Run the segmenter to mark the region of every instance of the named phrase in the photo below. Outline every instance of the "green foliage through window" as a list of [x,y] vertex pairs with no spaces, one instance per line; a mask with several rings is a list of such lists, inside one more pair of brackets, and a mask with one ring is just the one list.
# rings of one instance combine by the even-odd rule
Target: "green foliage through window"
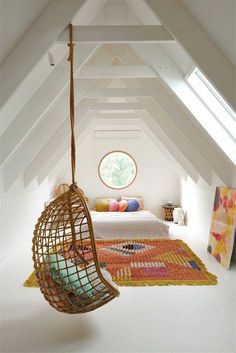
[[136,174],[136,165],[132,157],[124,152],[120,152],[112,152],[106,155],[101,161],[99,167],[99,172],[101,180],[109,187],[115,188],[117,189],[124,188],[131,184],[135,178]]

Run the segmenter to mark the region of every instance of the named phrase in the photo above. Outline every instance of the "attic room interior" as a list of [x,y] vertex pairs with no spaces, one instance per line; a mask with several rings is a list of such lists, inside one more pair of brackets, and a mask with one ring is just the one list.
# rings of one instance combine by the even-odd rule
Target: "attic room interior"
[[139,352],[168,353],[236,353],[236,55],[236,0],[0,0],[0,96],[1,100],[0,131],[0,275],[0,349],[2,353],[34,352],[129,353]]

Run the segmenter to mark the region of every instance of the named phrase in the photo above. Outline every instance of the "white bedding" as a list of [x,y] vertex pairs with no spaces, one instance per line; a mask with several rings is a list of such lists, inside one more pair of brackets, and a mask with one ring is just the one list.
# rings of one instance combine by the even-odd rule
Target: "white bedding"
[[91,215],[93,223],[94,233],[96,238],[103,238],[107,239],[132,237],[135,238],[145,238],[168,237],[168,232],[169,226],[162,222],[154,215],[150,211],[144,210],[133,212],[103,212],[91,211]]

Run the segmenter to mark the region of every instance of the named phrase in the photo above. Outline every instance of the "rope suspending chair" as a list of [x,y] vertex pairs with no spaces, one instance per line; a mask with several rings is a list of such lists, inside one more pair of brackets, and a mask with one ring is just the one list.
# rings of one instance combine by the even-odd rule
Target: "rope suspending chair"
[[74,123],[74,93],[73,70],[73,47],[74,49],[72,27],[70,23],[69,30],[69,49],[70,75],[70,113],[71,135],[71,159],[72,183],[67,191],[60,195],[49,204],[42,213],[35,227],[32,247],[35,272],[41,291],[46,299],[52,307],[61,312],[72,314],[73,313],[84,313],[95,309],[107,303],[119,295],[119,291],[113,286],[110,275],[107,271],[100,269],[98,261],[91,217],[82,190],[77,187],[75,180],[75,163],[76,157]]

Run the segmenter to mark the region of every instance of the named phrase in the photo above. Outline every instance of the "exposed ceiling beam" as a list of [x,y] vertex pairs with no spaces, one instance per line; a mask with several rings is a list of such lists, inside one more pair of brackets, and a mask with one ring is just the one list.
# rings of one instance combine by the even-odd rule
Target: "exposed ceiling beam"
[[[51,138],[39,152],[25,170],[24,173],[25,186],[29,185],[37,175],[40,175],[39,180],[43,181],[53,168],[54,165],[61,159],[65,152],[69,150],[70,146],[70,129],[68,121],[65,121],[55,132]],[[76,119],[75,122],[76,130],[79,132],[75,134],[80,137],[80,135],[88,125],[97,115],[93,112],[92,114],[86,113],[86,115],[82,116],[80,114],[80,119]],[[126,121],[126,127],[128,124],[128,118]],[[132,116],[136,116],[139,114],[132,114]],[[89,108],[87,106],[87,113]],[[110,114],[109,119],[110,121]],[[50,151],[50,153],[47,152]]]
[[223,53],[210,38],[190,13],[184,6],[180,0],[145,0],[146,2],[154,12],[161,22],[168,30],[172,35],[183,47],[193,59],[198,67],[199,67],[212,83],[216,89],[220,92],[232,107],[236,111],[236,70],[232,63],[227,59]]
[[[70,144],[70,140],[67,138],[66,140],[61,143],[58,147],[56,151],[44,164],[41,170],[40,170],[36,176],[38,183],[40,184],[47,178],[51,176],[53,171],[57,169],[58,165],[64,162],[68,167],[69,174],[71,174],[70,167],[70,152],[68,149],[68,145]],[[94,123],[87,117],[80,122],[82,123],[77,125],[79,132],[76,137],[76,143],[78,144],[82,144],[86,139]],[[78,182],[78,186],[80,187],[77,170],[76,168],[76,181]],[[70,179],[68,180],[71,180],[71,176]],[[78,167],[79,169],[79,164]],[[77,168],[77,164],[76,167]]]
[[134,88],[136,87],[130,88],[131,87],[127,88],[103,88],[105,89],[99,88],[95,89],[91,89],[83,95],[83,97],[88,98],[127,98],[146,97],[150,95],[142,88]]
[[105,111],[101,112],[97,111],[98,112],[92,112],[92,111],[88,113],[89,115],[92,114],[93,118],[101,120],[101,125],[102,124],[104,123],[102,121],[105,120],[110,122],[111,126],[113,126],[114,122],[115,121],[124,120],[128,122],[136,119],[137,118],[142,119],[144,112],[143,110],[139,110],[137,111],[130,111],[124,114],[121,113],[117,111],[110,112],[109,114]]
[[163,154],[177,174],[185,179],[186,179],[188,174],[193,180],[197,180],[197,173],[187,162],[184,157],[180,158],[181,153],[178,151],[178,159],[176,159],[176,154],[174,155],[172,154],[171,149],[172,147],[170,143],[167,147],[166,141],[166,137],[163,132],[152,117],[148,114],[145,114],[140,124],[141,124],[143,130],[147,135],[159,151]]
[[[112,125],[110,119],[105,118],[101,119],[100,120],[97,116],[89,125],[86,132],[87,136],[83,133],[83,141],[81,141],[80,134],[78,135],[78,139],[76,143],[78,147],[78,165],[81,166],[81,162],[84,158],[84,150],[85,146],[90,145],[91,148],[91,141],[94,137],[88,135],[95,131],[97,138],[97,134],[104,136],[112,136],[105,133],[107,132],[111,132],[115,134],[116,137],[116,131],[123,135],[126,131],[129,135],[133,132],[136,137],[138,132],[142,138],[142,141],[146,144],[149,149],[151,148],[152,154],[158,158],[162,164],[163,169],[167,167],[166,164],[168,164],[170,168],[182,178],[185,180],[187,179],[187,174],[181,167],[178,163],[169,153],[165,148],[165,146],[161,143],[157,137],[142,119],[136,118],[134,122],[136,124],[132,127],[133,122],[131,120],[131,126],[128,119],[128,127],[124,131],[124,121],[122,124],[123,116],[122,120],[118,119],[112,120]],[[69,159],[69,150],[67,150],[57,163],[53,163],[54,167],[51,171],[49,168],[49,179],[51,176],[53,181],[59,175],[65,172],[65,167],[68,171],[70,162]],[[38,179],[41,183],[44,179],[42,179],[44,172],[43,174],[40,170]],[[79,166],[78,173],[78,179],[80,181],[81,169]],[[90,119],[89,114],[85,118]],[[86,144],[82,145],[86,140]],[[149,116],[150,120],[153,119]]]
[[[103,44],[99,47],[102,49],[97,51],[99,52],[88,62],[88,65],[106,65],[107,61],[107,57],[111,57],[109,64],[111,66],[114,59],[119,60],[120,64],[125,66],[128,65],[141,65],[145,64],[143,62],[136,53],[130,45],[131,44],[119,43],[115,44],[117,45],[111,44]],[[115,66],[118,66],[118,62],[117,65]]]
[[27,76],[59,36],[60,34],[71,21],[76,13],[77,13],[84,3],[84,0],[52,0],[26,33],[4,61],[2,63],[0,67],[0,73],[2,85],[1,90],[0,106],[2,107],[10,98],[14,92],[19,89],[23,81],[27,80]]
[[144,110],[144,108],[138,103],[96,103],[88,110],[95,111],[111,111],[126,112],[138,110]]
[[185,169],[189,176],[196,182],[197,180],[193,179],[196,172],[205,180],[207,184],[211,185],[211,168],[205,161],[196,151],[190,143],[181,132],[181,128],[175,125],[165,112],[162,104],[157,105],[157,104],[153,99],[145,98],[140,98],[139,101],[157,123],[159,128],[162,130],[165,135],[166,146],[171,143],[172,147],[170,152],[175,158],[177,160],[181,163],[183,158],[185,165]]
[[58,44],[54,44],[50,49],[50,52],[53,56],[55,66],[51,66],[49,63],[49,59],[48,54],[45,54],[34,67],[34,69],[29,72],[26,79],[21,83],[20,88],[15,91],[0,110],[0,136],[6,130],[15,118],[29,101],[41,86],[47,78],[51,75],[55,68],[62,59],[68,52],[68,49],[64,46]]
[[[55,67],[49,66],[48,51],[28,74],[24,81],[20,85],[20,89],[17,89],[15,93],[13,93],[8,101],[3,106],[0,111],[0,136],[28,102],[33,95],[46,79]],[[87,0],[80,9],[75,15],[73,22],[81,25],[85,24],[87,25],[91,23],[96,15],[101,9],[108,0],[102,0],[96,1],[96,5],[93,0]],[[55,65],[57,65],[63,57],[65,55],[68,53],[68,49],[67,45],[62,45],[61,43],[55,42],[50,48],[50,53],[52,53]],[[77,45],[76,49],[80,52],[81,45],[78,47]],[[30,50],[32,49],[28,48]]]
[[[115,26],[106,26],[73,26],[73,38],[74,42],[81,42],[104,43],[118,43],[141,42],[169,42],[174,40],[170,34],[166,30],[162,25],[142,26],[131,25]],[[63,43],[68,42],[68,28],[59,36],[58,41]]]
[[233,164],[223,151],[201,125],[195,117],[199,115],[200,110],[202,115],[207,117],[210,114],[208,109],[188,85],[181,72],[171,60],[162,48],[158,45],[154,45],[147,51],[146,45],[138,45],[134,44],[133,47],[140,57],[156,71],[165,84],[161,84],[158,80],[141,79],[143,87],[153,96],[159,105],[162,99],[163,109],[174,122],[176,126],[181,126],[181,130],[185,137],[212,168],[222,181],[228,186],[231,171]]
[[[66,56],[55,68],[43,84],[36,92],[25,106],[23,110],[20,112],[9,126],[4,132],[1,137],[0,160],[0,165],[2,165],[11,155],[15,150],[19,144],[23,142],[25,137],[27,136],[45,114],[49,108],[62,93],[63,90],[69,82],[69,67]],[[85,64],[88,59],[95,51],[98,46],[91,44],[80,44],[80,55],[75,57],[74,64],[75,72]],[[95,82],[92,80],[83,83],[83,87],[84,91],[91,86],[91,82]]]
[[[38,179],[39,183],[42,183],[52,171],[54,167],[58,164],[63,157],[68,150],[69,152],[70,145],[69,136],[70,132],[68,130],[65,142],[66,143],[60,144],[58,146],[50,156],[46,155],[41,169],[39,170],[38,175]],[[95,122],[93,118],[93,116],[88,116],[86,115],[81,124],[76,123],[77,127],[77,129],[79,132],[77,135],[79,138],[76,142],[77,145],[83,142],[84,138],[87,138],[89,131],[90,133],[94,126],[95,128]],[[127,119],[126,124],[129,128],[130,124],[130,123]],[[133,122],[131,122],[131,127],[133,124]]]
[[[166,142],[168,139],[157,124],[154,119],[150,117],[146,117],[147,114],[139,112],[135,113],[119,114],[118,112],[109,114],[109,119],[106,114],[101,112],[96,114],[87,112],[86,120],[93,119],[99,120],[99,127],[103,124],[109,125],[110,127],[114,125],[113,123],[117,124],[117,121],[121,120],[125,123],[126,129],[129,123],[135,124],[137,120],[141,121],[145,117],[145,124],[148,124],[154,135],[151,138],[158,142],[157,146],[160,150],[173,166],[177,173],[184,177],[186,176],[186,172],[196,183],[197,179],[197,173],[186,160],[184,156],[180,152],[176,150],[176,146],[170,142],[169,144]],[[68,141],[69,136],[68,123],[66,128],[65,122],[62,127],[60,127],[50,140],[38,154],[28,167],[26,169],[24,174],[26,186],[35,178],[38,173],[40,174],[40,180],[43,180],[53,167],[52,167],[61,157],[63,155],[61,151],[63,139],[67,139]],[[69,147],[69,141],[63,148],[66,152]],[[174,156],[179,157],[176,159],[171,155],[174,150]],[[81,127],[77,130],[81,131]],[[51,163],[48,163],[49,159]],[[47,152],[50,151],[50,154]]]
[[98,66],[86,65],[81,69],[75,77],[84,78],[145,78],[156,77],[156,73],[149,67],[145,65],[137,65],[115,66],[109,65],[105,66],[100,65]]
[[[12,160],[5,168],[5,174],[8,179],[6,182],[6,188],[9,188],[20,173],[20,167],[26,170],[25,174],[26,176],[25,180],[27,185],[32,181],[38,171],[50,156],[48,151],[52,154],[56,152],[60,145],[69,135],[69,118],[66,119],[68,110],[64,103],[63,99],[52,112],[51,110],[46,120],[40,125],[35,133],[29,138],[27,142],[16,155],[16,160]],[[92,99],[85,99],[76,105],[75,114],[78,118],[74,121],[78,124],[88,112],[93,110],[93,106],[96,105],[96,100]],[[127,120],[131,117],[133,118],[139,116],[140,110],[135,113],[126,112],[125,117]],[[120,116],[125,114],[113,113],[109,113],[109,119]],[[100,113],[92,112],[90,116],[94,118],[98,116],[102,117],[102,112]],[[105,116],[107,120],[107,114]],[[53,147],[57,146],[57,148]]]
[[131,129],[133,126],[127,126],[127,121],[130,125],[132,123],[137,125],[132,128],[136,130],[138,125],[145,132],[147,136],[155,145],[158,150],[163,154],[164,158],[168,160],[173,169],[182,177],[186,178],[187,173],[196,183],[198,179],[197,172],[191,165],[187,160],[183,154],[177,149],[175,145],[168,137],[158,125],[155,119],[146,111],[144,112],[139,112],[135,114],[124,115],[116,113],[109,114],[109,118],[104,114],[100,113],[93,117],[97,122],[98,128],[103,130],[105,126],[108,129],[118,129],[120,124],[127,129]]
[[[59,127],[69,131],[69,119],[66,119],[68,112],[68,107],[64,103],[63,99],[58,105],[54,107],[53,111],[48,111],[47,116],[41,123],[37,128],[37,130],[27,138],[27,140],[16,153],[13,158],[8,161],[4,169],[5,179],[5,186],[6,190],[10,188],[22,171],[24,171],[31,162],[32,162],[39,152],[57,131],[57,127]],[[75,110],[75,114],[81,118],[86,114],[89,108],[89,104],[88,100],[84,100],[78,104]]]
[[[45,145],[24,171],[24,183],[27,187],[33,180],[36,176],[40,174],[40,182],[42,182],[54,167],[58,161],[64,155],[65,151],[69,150],[70,142],[70,130],[69,125],[67,120],[55,131],[55,133],[52,137]],[[83,132],[90,120],[86,115],[79,120],[75,120],[75,126],[79,133],[75,136],[80,136]],[[50,151],[50,154],[47,152]]]
[[[167,160],[175,171],[182,177],[186,178],[186,172],[182,169],[181,164],[173,158],[165,147],[159,140],[159,135],[152,133],[149,126],[140,119],[141,115],[137,114],[133,114],[133,118],[128,118],[122,115],[114,114],[112,119],[99,115],[95,116],[88,113],[81,123],[76,122],[77,126],[79,140],[77,141],[77,145],[82,144],[82,139],[98,125],[100,129],[108,127],[111,128],[120,129],[125,123],[126,129],[133,129],[139,126],[154,143],[156,148],[163,153],[163,157]],[[69,139],[69,129],[63,136],[63,140],[60,141],[59,135],[55,141],[54,137],[52,138],[44,149],[37,157],[37,164],[35,160],[25,171],[24,176],[26,187],[38,174],[40,184],[49,175],[67,152],[70,146]],[[153,120],[149,115],[149,122]],[[52,153],[48,154],[48,150],[52,151]],[[41,168],[38,168],[39,164]]]

